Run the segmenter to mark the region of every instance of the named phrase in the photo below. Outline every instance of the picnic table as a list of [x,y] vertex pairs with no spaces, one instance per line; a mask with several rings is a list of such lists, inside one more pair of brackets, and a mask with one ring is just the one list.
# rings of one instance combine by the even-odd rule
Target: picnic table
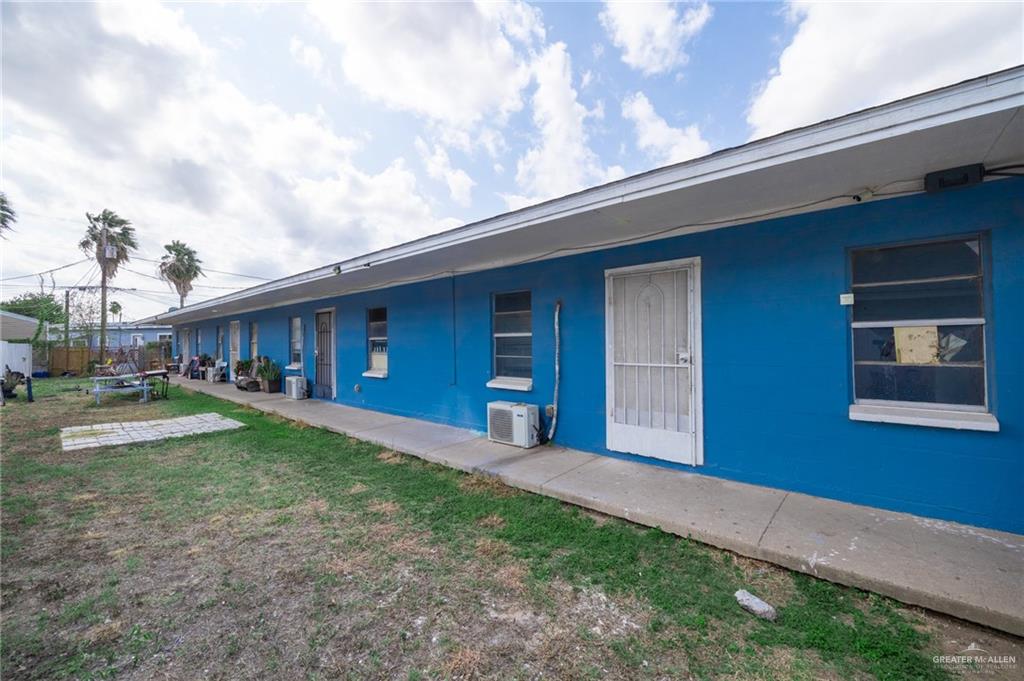
[[96,405],[100,405],[100,398],[103,393],[114,392],[142,392],[142,397],[139,401],[144,403],[149,401],[150,393],[154,388],[149,381],[157,379],[162,380],[159,388],[161,396],[167,398],[167,388],[169,381],[167,370],[157,370],[155,371],[146,371],[132,374],[112,375],[103,375],[93,376],[94,387],[92,391],[95,397]]

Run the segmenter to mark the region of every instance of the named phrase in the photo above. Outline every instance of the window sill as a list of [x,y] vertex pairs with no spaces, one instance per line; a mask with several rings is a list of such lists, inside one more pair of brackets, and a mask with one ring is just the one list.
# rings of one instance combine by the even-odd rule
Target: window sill
[[302,365],[300,364],[289,364],[284,367],[284,370],[293,371],[301,371],[302,369]]
[[504,377],[499,377],[491,380],[486,383],[486,387],[496,389],[512,390],[526,392],[531,391],[533,386],[532,379]]
[[367,370],[362,373],[362,376],[370,378],[386,379],[388,376],[388,372],[379,370]]
[[854,404],[849,407],[849,420],[859,421],[911,425],[963,430],[999,432],[999,423],[992,414],[976,412],[964,412],[945,410],[875,405],[862,405]]

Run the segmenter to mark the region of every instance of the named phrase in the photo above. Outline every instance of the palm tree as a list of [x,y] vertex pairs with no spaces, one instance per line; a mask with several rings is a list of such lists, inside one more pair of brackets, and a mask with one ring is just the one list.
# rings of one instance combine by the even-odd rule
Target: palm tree
[[180,307],[184,307],[186,298],[193,288],[192,282],[200,276],[205,276],[201,268],[201,261],[197,257],[196,251],[181,241],[174,240],[169,244],[163,246],[167,252],[162,258],[158,268],[159,277],[174,287],[179,295],[180,301]]
[[118,317],[119,324],[121,321],[122,307],[120,303],[116,301],[112,301],[109,307],[110,314]]
[[6,231],[13,231],[13,225],[17,220],[17,214],[11,206],[5,193],[0,191],[0,237],[7,238],[2,235]]
[[129,262],[131,252],[139,248],[131,222],[105,208],[99,215],[86,214],[88,224],[85,237],[80,241],[79,246],[86,254],[93,256],[100,266],[101,279],[100,326],[100,344],[99,357],[101,364],[104,360],[106,348],[106,322],[108,310],[106,296],[107,281],[115,276],[120,265]]

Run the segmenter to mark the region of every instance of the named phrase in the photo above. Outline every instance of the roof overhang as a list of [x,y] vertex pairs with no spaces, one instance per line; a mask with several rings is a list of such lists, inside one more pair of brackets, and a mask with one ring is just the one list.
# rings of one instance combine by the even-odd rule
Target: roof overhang
[[921,191],[927,172],[975,163],[993,166],[1024,163],[1024,67],[1018,67],[770,137],[672,166],[662,168],[461,227],[243,290],[139,321],[176,324],[516,264],[618,245],[725,227],[764,218],[778,217]]

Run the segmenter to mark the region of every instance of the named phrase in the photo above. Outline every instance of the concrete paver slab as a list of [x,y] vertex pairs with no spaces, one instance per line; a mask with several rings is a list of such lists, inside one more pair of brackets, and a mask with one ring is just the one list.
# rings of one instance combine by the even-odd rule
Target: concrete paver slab
[[791,492],[785,500],[759,545],[766,560],[827,579],[875,591],[902,601],[953,614],[1024,636],[1024,540],[1021,536],[870,508]]
[[245,426],[241,422],[213,413],[192,415],[169,419],[140,422],[118,422],[94,425],[87,427],[69,427],[61,430],[62,449],[66,452],[96,447],[121,445],[235,429]]

